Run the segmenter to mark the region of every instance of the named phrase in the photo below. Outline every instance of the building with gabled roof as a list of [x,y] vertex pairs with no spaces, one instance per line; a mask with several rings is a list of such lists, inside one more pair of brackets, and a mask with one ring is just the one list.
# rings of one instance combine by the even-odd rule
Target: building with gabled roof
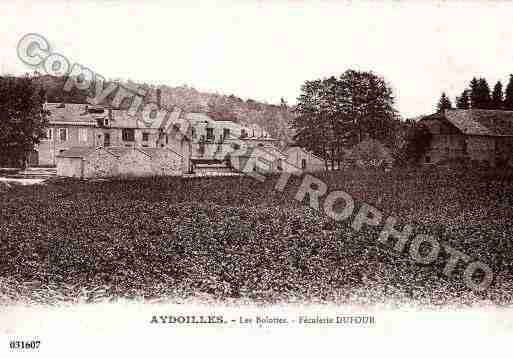
[[421,159],[423,164],[434,164],[449,161],[469,161],[479,164],[493,166],[513,165],[513,111],[471,109],[467,110],[457,109],[459,110],[445,110],[422,118],[416,123],[427,127],[432,136],[432,140],[428,149]]
[[[37,148],[37,165],[53,166],[68,163],[76,165],[77,161],[71,158],[87,158],[92,154],[85,149],[98,153],[97,149],[101,147],[111,155],[124,157],[126,152],[135,153],[122,148],[149,149],[141,153],[157,153],[160,163],[166,159],[170,161],[170,165],[160,172],[154,167],[153,172],[175,174],[176,163],[180,162],[182,173],[192,172],[197,164],[208,163],[223,163],[229,168],[228,156],[237,146],[250,148],[275,146],[280,140],[271,138],[266,132],[258,128],[245,126],[232,121],[214,120],[206,113],[186,113],[179,110],[167,111],[154,106],[144,106],[142,111],[132,112],[130,110],[98,106],[87,104],[51,103],[46,105],[49,113],[46,139],[41,140]],[[150,149],[166,149],[171,152],[156,152]],[[74,173],[78,173],[76,169],[69,169]],[[176,156],[180,157],[179,162]]]
[[293,168],[299,168],[304,171],[321,171],[325,169],[325,161],[321,158],[315,155],[311,152],[301,147],[297,146],[290,146],[284,150],[287,156],[287,162],[293,166]]
[[63,152],[57,156],[57,176],[81,178],[133,177],[167,175],[168,176],[181,175],[183,166],[183,157],[179,154],[167,148],[148,148],[126,147],[74,147]]
[[183,154],[187,163],[190,151],[190,129],[180,117],[180,111],[169,112],[162,110],[156,112],[154,117],[143,111],[132,113],[128,110],[124,110],[90,105],[91,104],[50,103],[45,106],[49,112],[46,136],[36,148],[37,158],[32,165],[55,166],[59,155],[64,152],[74,147],[124,147],[161,148],[168,147],[174,151]]

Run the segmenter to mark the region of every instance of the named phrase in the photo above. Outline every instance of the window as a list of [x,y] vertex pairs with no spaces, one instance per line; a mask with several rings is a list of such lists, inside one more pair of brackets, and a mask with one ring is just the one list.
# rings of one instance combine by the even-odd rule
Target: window
[[207,140],[213,140],[214,137],[213,132],[213,128],[207,128],[206,131],[206,136]]
[[132,142],[135,141],[135,133],[134,129],[128,128],[124,128],[126,129],[122,129],[122,140],[124,141],[128,141]]
[[[169,141],[169,137],[167,134],[166,136],[166,143],[167,145]],[[162,145],[162,147],[163,147],[163,146]]]
[[79,128],[78,131],[78,136],[79,142],[87,142],[87,129],[85,128]]
[[149,139],[149,133],[143,132],[142,135],[142,141],[147,142]]
[[60,129],[59,130],[59,139],[62,141],[67,141],[68,133],[67,134],[67,130],[66,128],[62,128]]
[[48,140],[52,140],[53,138],[53,128],[48,128],[46,131],[46,139]]
[[198,151],[199,155],[203,155],[205,152],[205,145],[204,143],[200,143],[198,147]]
[[194,127],[192,127],[192,137],[193,139],[196,138],[196,132]]
[[109,147],[110,145],[110,135],[109,133],[105,133],[104,136],[104,147]]
[[101,118],[97,119],[97,126],[100,127],[108,127],[109,125],[109,119],[105,118]]
[[427,163],[431,163],[431,159],[430,156],[426,156],[425,158],[425,162]]
[[230,135],[230,129],[228,128],[224,128],[223,131],[223,139],[225,139],[229,137]]
[[306,159],[302,159],[301,162],[301,167],[302,169],[306,169]]

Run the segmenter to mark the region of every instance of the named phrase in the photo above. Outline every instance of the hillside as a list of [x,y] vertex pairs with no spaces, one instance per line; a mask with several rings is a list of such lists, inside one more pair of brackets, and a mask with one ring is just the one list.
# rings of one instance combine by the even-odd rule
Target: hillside
[[[289,126],[289,122],[293,117],[292,108],[284,103],[278,105],[259,102],[250,99],[244,100],[232,94],[228,96],[223,94],[201,92],[191,87],[185,86],[173,87],[165,85],[161,86],[150,85],[145,83],[137,83],[128,81],[115,81],[122,85],[132,88],[138,88],[146,92],[146,101],[156,101],[157,88],[161,90],[161,102],[163,107],[170,108],[177,106],[188,112],[206,112],[213,118],[217,120],[231,120],[247,126],[257,125],[267,131],[271,136],[281,139],[283,144],[291,142],[293,133]],[[49,102],[85,103],[91,92],[79,90],[75,88],[68,92],[63,90],[66,78],[46,75],[34,78],[36,82],[45,89]],[[115,92],[106,98],[103,104],[111,103],[115,95]],[[131,104],[127,101],[122,103],[120,107],[127,107]],[[109,81],[103,87],[109,86]]]

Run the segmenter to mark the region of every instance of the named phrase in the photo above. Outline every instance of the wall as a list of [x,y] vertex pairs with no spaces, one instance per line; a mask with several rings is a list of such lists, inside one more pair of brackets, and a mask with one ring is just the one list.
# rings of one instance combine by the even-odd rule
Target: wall
[[[158,146],[159,136],[159,130],[157,129],[147,128],[143,128],[141,129],[136,129],[135,132],[135,137],[136,143],[138,146],[145,147],[156,147]],[[148,139],[147,141],[143,141],[143,133],[147,133],[148,135]]]
[[57,169],[57,176],[70,177],[81,178],[82,174],[82,158],[72,158],[56,157]]
[[132,149],[132,150],[120,156],[120,157],[117,163],[116,176],[129,177],[150,176],[154,174],[153,171],[153,167],[151,157],[147,155],[136,149]]
[[497,156],[496,165],[502,165],[513,166],[513,137],[503,137],[501,138],[496,138],[496,154]]
[[[100,128],[83,126],[67,125],[52,125],[48,127],[53,129],[53,138],[50,140],[42,140],[37,147],[39,154],[39,165],[56,165],[56,157],[62,151],[78,146],[83,147],[104,146],[104,137],[107,132],[110,136],[110,146],[134,147],[137,146],[157,147],[159,138],[159,129],[135,129],[135,141],[122,141],[122,128]],[[67,141],[61,141],[59,135],[59,128],[65,128],[69,131]],[[87,130],[86,141],[79,141],[79,128]],[[143,141],[143,132],[147,132],[150,135],[148,141]]]
[[[81,146],[93,146],[95,143],[95,127],[68,125],[52,125],[48,127],[53,129],[53,136],[51,140],[45,139],[41,140],[37,148],[39,152],[39,165],[49,166],[47,165],[56,165],[57,161],[56,157],[61,151],[66,150],[72,147]],[[68,136],[66,141],[60,141],[59,130],[65,127],[68,131]],[[79,129],[86,129],[86,141],[79,141]]]
[[283,171],[286,158],[284,154],[276,150],[256,147],[249,150],[247,154],[231,157],[231,165],[237,170],[241,172],[250,172],[255,169],[260,173],[277,173]]
[[481,136],[469,136],[467,139],[467,151],[469,155],[470,160],[477,161],[480,163],[484,164],[486,163],[492,166],[496,165],[495,164],[495,138],[491,137]]
[[151,152],[152,156],[151,160],[152,166],[152,170],[153,174],[158,175],[162,175],[173,176],[180,175],[184,172],[182,171],[183,165],[183,158],[169,149],[163,149],[156,149]]
[[84,160],[84,178],[104,178],[111,177],[116,175],[117,167],[117,158],[103,149],[98,149],[87,156]]
[[436,163],[446,160],[450,160],[467,159],[482,164],[486,164],[494,166],[501,162],[511,165],[513,165],[513,138],[505,138],[485,136],[444,135],[434,135],[430,148],[422,158],[422,162],[426,164],[426,156],[430,156],[430,163]]
[[298,147],[292,147],[286,150],[287,157],[287,161],[294,166],[302,170],[302,159],[306,160],[306,168],[303,170],[310,171],[321,171],[325,169],[325,164],[323,160],[312,154]]
[[[159,130],[150,128],[146,129],[146,128],[141,129],[137,128],[133,129],[134,131],[134,141],[124,141],[122,137],[123,128],[111,127],[113,128],[98,128],[97,131],[96,142],[94,143],[98,146],[103,146],[104,142],[104,134],[106,133],[110,134],[110,146],[133,147],[157,147],[159,138]],[[143,141],[143,133],[148,133],[148,141]]]
[[[467,144],[465,136],[460,134],[434,134],[429,149],[421,159],[422,163],[437,163],[441,161],[460,159],[467,157],[467,151],[466,153]],[[429,156],[429,162],[426,161]]]
[[[158,144],[157,148],[167,148],[181,155],[182,155],[182,168],[183,172],[190,172],[190,167],[191,149],[192,145],[182,134],[172,130],[166,135],[162,136]],[[167,135],[167,140],[165,139]]]

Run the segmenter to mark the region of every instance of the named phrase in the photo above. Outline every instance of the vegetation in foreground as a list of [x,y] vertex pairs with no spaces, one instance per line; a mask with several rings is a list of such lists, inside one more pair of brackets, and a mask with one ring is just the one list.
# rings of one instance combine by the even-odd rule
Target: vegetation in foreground
[[41,186],[15,187],[0,193],[0,299],[2,303],[21,302],[55,304],[65,302],[113,300],[117,298],[136,298],[155,299],[206,296],[217,299],[247,300],[266,303],[297,300],[305,302],[320,301],[343,303],[417,302],[422,305],[469,304],[479,301],[490,301],[496,304],[510,304],[513,300],[513,260],[512,231],[513,173],[487,170],[404,170],[385,173],[366,170],[320,174],[330,190],[341,189],[351,194],[359,204],[364,201],[377,207],[386,215],[394,215],[403,223],[413,224],[416,232],[434,235],[474,258],[486,263],[494,270],[495,280],[485,293],[473,293],[463,284],[460,267],[452,279],[441,274],[447,258],[441,258],[433,265],[421,265],[411,262],[407,253],[398,255],[376,241],[380,228],[352,231],[349,221],[337,222],[293,199],[302,179],[292,177],[284,192],[274,190],[277,177],[272,177],[261,183],[249,178],[200,178],[196,179],[162,178],[92,182],[57,180]]

